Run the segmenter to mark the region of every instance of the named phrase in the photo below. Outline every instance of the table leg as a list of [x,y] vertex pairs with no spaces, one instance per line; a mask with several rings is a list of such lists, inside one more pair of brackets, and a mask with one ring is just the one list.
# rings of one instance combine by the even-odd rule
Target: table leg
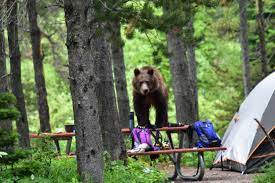
[[54,138],[54,143],[55,143],[58,154],[60,154],[60,149],[59,140],[55,139]]
[[67,140],[66,150],[66,154],[69,155],[71,151],[71,148],[72,138],[71,138]]
[[183,180],[189,180],[193,181],[196,180],[200,180],[198,181],[202,180],[205,172],[205,165],[203,155],[204,154],[199,152],[198,155],[198,165],[196,174],[192,176],[187,176],[183,175],[183,173],[181,171],[181,166],[177,161],[177,172],[179,177]]
[[176,179],[178,175],[177,170],[176,162],[173,157],[169,156],[170,159],[174,165],[174,171],[172,175],[173,176],[168,177],[169,180],[175,180]]
[[[205,169],[205,165],[203,156],[203,152],[199,152],[198,155],[198,165],[196,174],[191,176],[187,176],[182,173],[181,168],[181,159],[182,153],[177,153],[176,168],[177,173],[179,177],[183,180],[202,180],[202,179],[204,175]],[[184,142],[184,134],[185,133],[181,132],[179,134],[179,148],[183,148]],[[191,134],[185,134],[188,135],[188,136]]]
[[172,140],[171,133],[170,132],[166,132],[168,138],[169,144],[171,149],[174,149],[173,141]]
[[224,170],[223,161],[223,153],[221,151],[221,164],[222,172]]
[[[177,171],[176,166],[177,157],[175,153],[171,155],[169,155],[169,157],[174,166],[174,170],[173,175],[168,178],[170,180],[174,180],[176,179],[178,175]],[[172,139],[171,134],[170,132],[166,132],[168,138],[170,149],[174,149],[174,145]]]
[[[179,143],[179,147],[180,149],[183,148],[183,142],[184,134],[185,133],[181,132],[179,134],[178,132]],[[177,159],[176,162],[177,160],[177,165],[180,165],[181,163],[181,161],[182,153],[178,153],[177,155]]]

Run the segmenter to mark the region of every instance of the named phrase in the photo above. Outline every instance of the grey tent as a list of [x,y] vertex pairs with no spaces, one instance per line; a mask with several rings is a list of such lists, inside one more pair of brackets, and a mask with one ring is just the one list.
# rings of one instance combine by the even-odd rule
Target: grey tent
[[[219,152],[216,157],[214,163],[214,167],[218,167],[221,166],[221,159],[222,157],[224,167],[245,173],[248,173],[258,169],[264,162],[272,160],[275,156],[275,151],[272,145],[272,142],[274,143],[275,135],[275,72],[273,72],[258,84],[249,94],[240,106],[238,111],[239,119],[237,122],[233,118],[226,131],[222,140],[223,146],[227,147],[227,150],[223,152]],[[273,141],[271,141],[268,139],[264,132],[255,120],[255,118],[259,120],[262,125]]]

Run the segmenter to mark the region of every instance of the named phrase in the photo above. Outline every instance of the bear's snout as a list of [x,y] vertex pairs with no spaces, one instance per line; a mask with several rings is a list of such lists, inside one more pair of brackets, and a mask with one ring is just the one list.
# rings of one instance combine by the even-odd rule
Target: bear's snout
[[145,83],[144,82],[141,86],[141,92],[143,95],[147,95],[149,92],[149,88],[147,84]]
[[145,93],[143,94],[146,94],[150,91],[147,89],[146,88],[143,92]]

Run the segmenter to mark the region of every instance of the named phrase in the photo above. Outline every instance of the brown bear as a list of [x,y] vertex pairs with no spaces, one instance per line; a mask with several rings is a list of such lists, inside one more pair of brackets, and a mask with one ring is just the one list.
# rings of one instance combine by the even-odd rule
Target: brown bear
[[132,82],[133,88],[133,98],[134,108],[137,118],[139,126],[147,126],[151,127],[149,119],[149,109],[153,106],[156,110],[156,119],[155,123],[156,127],[162,127],[168,125],[168,117],[167,113],[168,109],[167,104],[168,96],[168,92],[166,87],[162,76],[158,69],[150,66],[145,66],[140,69],[135,68],[134,73],[134,77]]

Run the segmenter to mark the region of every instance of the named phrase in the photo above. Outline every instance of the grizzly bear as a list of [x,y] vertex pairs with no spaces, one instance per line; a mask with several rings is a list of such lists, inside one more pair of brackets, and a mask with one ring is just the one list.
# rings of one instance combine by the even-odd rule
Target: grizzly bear
[[159,128],[168,125],[168,118],[167,111],[168,109],[167,104],[168,96],[168,92],[166,87],[162,76],[158,69],[150,66],[145,66],[140,69],[135,68],[134,73],[134,77],[132,81],[133,89],[133,98],[134,108],[137,118],[139,126],[147,126],[151,127],[149,119],[149,110],[152,106],[155,108],[156,112],[155,126]]

